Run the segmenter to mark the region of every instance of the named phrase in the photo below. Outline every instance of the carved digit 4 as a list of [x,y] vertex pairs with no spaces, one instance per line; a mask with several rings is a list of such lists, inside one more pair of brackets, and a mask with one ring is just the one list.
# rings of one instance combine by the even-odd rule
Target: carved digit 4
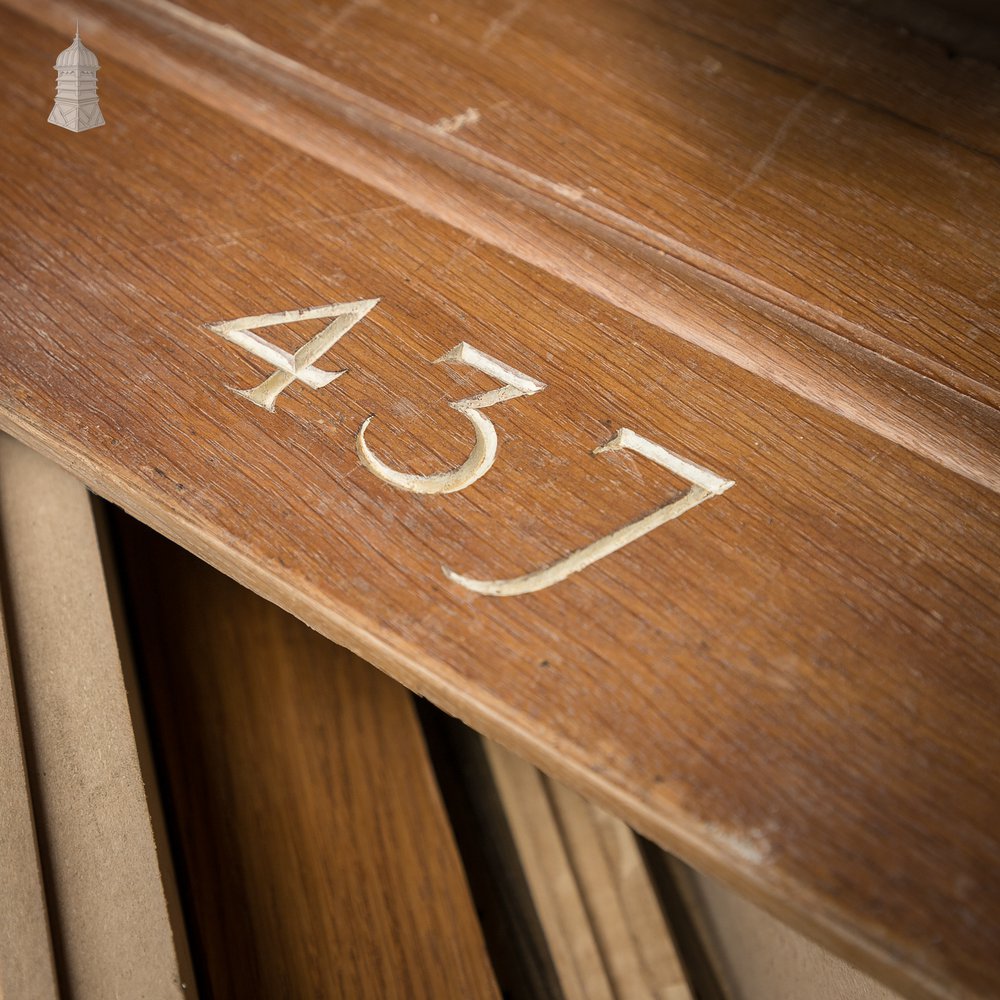
[[434,363],[452,362],[466,364],[479,370],[503,383],[501,387],[448,404],[469,419],[475,429],[476,439],[468,459],[460,467],[429,475],[406,473],[392,468],[373,455],[364,435],[374,417],[368,417],[362,424],[356,438],[356,450],[362,464],[381,480],[401,489],[421,494],[442,494],[456,492],[474,483],[486,473],[494,463],[498,446],[496,430],[491,420],[480,411],[490,406],[522,396],[537,393],[546,385],[462,342],[439,358]]
[[595,449],[593,454],[628,449],[646,457],[690,482],[692,486],[676,500],[549,565],[521,576],[498,580],[481,580],[463,576],[443,567],[444,574],[452,581],[480,594],[495,596],[516,596],[544,589],[591,565],[710,498],[721,494],[736,484],[682,458],[628,429],[621,429],[611,440]]
[[[371,299],[232,320],[208,325],[209,329],[275,366],[277,370],[253,389],[237,389],[233,391],[273,413],[277,396],[297,379],[314,389],[322,388],[345,373],[345,371],[327,372],[313,367],[334,345],[381,300]],[[317,318],[331,318],[331,322],[292,355],[255,334],[251,330]]]

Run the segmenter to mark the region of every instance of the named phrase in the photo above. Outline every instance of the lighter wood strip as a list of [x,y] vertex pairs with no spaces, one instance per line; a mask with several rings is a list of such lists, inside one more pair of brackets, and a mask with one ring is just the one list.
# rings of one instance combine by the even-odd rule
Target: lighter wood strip
[[563,785],[546,777],[545,782],[559,826],[585,899],[617,997],[656,1000],[692,1000],[677,952],[638,847],[634,833],[625,825]]
[[593,933],[585,904],[546,792],[542,775],[528,764],[493,742],[484,743],[489,763],[563,992],[566,1000],[614,1000],[616,995],[603,963],[599,945]]
[[606,996],[620,1000],[689,1000],[692,996],[632,830],[496,744],[484,740],[486,754],[566,1000],[595,1000]]

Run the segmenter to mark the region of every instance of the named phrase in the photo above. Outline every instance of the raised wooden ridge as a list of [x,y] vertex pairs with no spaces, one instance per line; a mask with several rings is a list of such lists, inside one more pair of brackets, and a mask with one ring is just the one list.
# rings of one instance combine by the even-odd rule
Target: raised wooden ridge
[[[876,354],[698,269],[587,225],[583,214],[519,185],[504,187],[474,163],[458,173],[451,160],[347,124],[313,88],[293,88],[191,33],[155,31],[137,14],[95,2],[80,17],[102,62],[101,93],[108,126],[78,137],[44,126],[43,108],[61,35],[8,12],[0,17],[10,88],[0,160],[0,198],[9,227],[3,266],[8,288],[0,330],[0,422],[151,525],[675,849],[919,996],[988,996],[1000,986],[994,943],[998,909],[997,558],[996,413],[988,404]],[[533,569],[660,507],[687,484],[639,455],[592,453],[624,426],[737,485],[553,588],[510,600],[476,596],[446,579],[442,566],[476,577],[507,577]],[[346,374],[322,389],[294,382],[269,413],[229,390],[257,385],[274,368],[207,328],[238,317],[381,297],[381,302],[316,365]],[[424,474],[459,465],[470,452],[470,422],[447,404],[498,386],[479,371],[431,363],[463,340],[546,385],[543,391],[487,409],[500,440],[494,467],[465,492],[427,498],[392,489],[358,463],[354,436],[369,415],[369,444],[392,466]],[[316,334],[321,322],[262,330],[287,352]],[[44,0],[32,12],[54,23],[64,8]]]
[[[953,327],[929,352],[927,343],[906,344],[906,329],[896,324],[891,335],[785,290],[716,255],[590,200],[583,190],[556,183],[427,125],[284,55],[249,40],[230,26],[213,23],[164,0],[142,0],[139,4],[94,0],[79,11],[95,45],[179,90],[434,216],[631,312],[992,489],[1000,491],[1000,463],[992,446],[1000,433],[995,365],[996,323],[980,305],[977,313],[986,327],[970,337]],[[6,5],[54,26],[74,16],[63,0],[5,0]],[[978,344],[982,377],[970,377],[959,368],[966,354],[943,363],[933,352],[956,344]],[[994,188],[983,190],[983,211],[1000,211]],[[966,243],[959,259],[981,253],[979,245]],[[952,308],[969,309],[967,296]]]

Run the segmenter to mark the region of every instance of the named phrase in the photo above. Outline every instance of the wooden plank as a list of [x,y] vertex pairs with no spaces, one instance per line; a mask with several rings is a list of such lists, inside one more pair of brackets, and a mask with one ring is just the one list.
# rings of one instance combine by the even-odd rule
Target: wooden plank
[[[247,39],[230,28],[187,15],[168,2],[122,6],[95,0],[82,10],[57,0],[4,0],[7,4],[59,27],[83,12],[86,29],[105,52],[203,103],[338,168],[430,215],[553,273],[626,310],[978,482],[1000,489],[1000,469],[993,445],[997,436],[996,394],[980,380],[904,349],[897,351],[883,335],[828,311],[817,313],[807,302],[755,285],[723,259],[688,251],[679,240],[652,238],[650,228],[566,194],[565,186],[505,165],[502,160]],[[261,184],[278,185],[283,176],[271,162],[260,165]],[[972,338],[991,353],[994,336]],[[994,204],[986,199],[985,218],[995,217]],[[36,89],[45,84],[38,72]]]
[[591,997],[595,1000],[610,1000],[616,996],[609,973],[603,964],[600,944],[590,923],[587,906],[546,793],[544,777],[529,764],[488,742],[487,747],[493,778],[497,786],[558,978],[562,994],[569,1000]]
[[193,984],[182,982],[182,967],[169,918],[138,759],[89,498],[85,488],[65,472],[5,435],[0,436],[0,526],[8,588],[9,623],[26,741],[61,993],[86,1000],[118,995],[170,998],[193,995]]
[[486,741],[487,756],[545,934],[566,1000],[597,1000],[601,998],[690,1000],[691,994],[633,833],[624,825],[495,744]]
[[2,618],[0,614],[0,871],[2,875],[3,905],[0,909],[0,997],[31,997],[40,1000],[54,1000],[58,996],[53,947],[50,934],[43,881],[33,819],[29,784],[25,763],[9,654]]
[[562,784],[545,779],[554,811],[578,879],[586,895],[590,915],[617,997],[658,998],[662,1000],[691,1000],[692,994],[639,849],[634,833],[623,823],[585,800]]
[[130,521],[118,521],[130,605],[135,623],[139,667],[148,696],[152,734],[163,766],[199,962],[212,996],[491,997],[498,995],[462,867],[444,813],[409,694],[386,677],[181,550]]
[[[660,248],[912,369],[996,405],[1000,399],[994,262],[998,258],[1000,73],[986,64],[944,72],[945,55],[928,60],[925,41],[906,39],[861,11],[814,3],[791,18],[781,4],[733,0],[703,5],[566,0],[537,4],[512,0],[330,4],[305,0],[277,8],[228,0],[144,0],[144,7],[163,13],[182,7],[228,28],[227,45],[239,46],[235,32],[354,91],[363,114],[398,115],[449,142],[490,157],[490,166]],[[804,38],[820,32],[828,57],[803,60]],[[924,124],[924,107],[935,124],[946,118],[958,123],[959,142]],[[917,77],[922,102],[902,82]]]
[[[953,390],[939,394],[911,375],[895,384],[869,355],[822,348],[800,322],[718,286],[684,284],[668,263],[653,274],[648,261],[487,185],[450,177],[442,162],[319,114],[316,93],[276,86],[271,70],[241,58],[228,62],[184,29],[151,41],[125,12],[121,31],[89,14],[111,46],[159,75],[144,77],[102,53],[102,93],[118,124],[78,137],[37,126],[37,94],[51,84],[45,62],[61,37],[6,14],[1,21],[12,81],[1,193],[13,227],[4,252],[12,286],[4,319],[0,419],[158,529],[629,820],[632,825],[917,992],[942,996],[996,992],[998,738],[989,707],[996,698],[996,494],[996,413]],[[326,387],[291,384],[270,413],[227,389],[253,387],[273,369],[206,323],[379,296],[383,300],[316,366],[348,373]],[[538,568],[657,510],[687,482],[634,451],[591,453],[623,426],[737,485],[561,583],[517,598],[480,597],[441,571],[504,579]],[[466,461],[474,428],[445,403],[496,387],[496,380],[461,364],[430,364],[463,340],[547,386],[489,411],[500,431],[496,467],[466,491],[433,497],[399,490],[372,474],[357,457],[357,430],[374,413],[368,444],[389,464],[410,472],[438,472]],[[685,310],[686,324],[648,323],[586,292],[584,270],[643,310],[618,274],[646,273],[644,288]],[[335,157],[425,207],[440,182],[431,216],[326,165]],[[318,319],[259,331],[290,353],[323,328]],[[253,123],[249,129],[170,88],[184,86]],[[514,257],[467,235],[483,226],[518,249]],[[744,345],[738,364],[720,357],[723,337]],[[311,160],[268,136],[277,132],[317,154]],[[450,211],[464,232],[435,220]]]

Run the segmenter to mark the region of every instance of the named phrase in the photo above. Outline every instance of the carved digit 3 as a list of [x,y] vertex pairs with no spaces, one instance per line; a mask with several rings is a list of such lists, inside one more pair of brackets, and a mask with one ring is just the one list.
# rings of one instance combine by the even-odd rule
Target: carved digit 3
[[375,416],[368,417],[362,424],[356,437],[356,449],[360,462],[381,480],[400,489],[423,494],[441,494],[457,492],[476,482],[491,468],[495,460],[498,446],[496,430],[491,420],[480,411],[490,406],[515,398],[536,393],[544,389],[545,385],[462,341],[433,363],[451,362],[469,365],[503,383],[501,387],[449,404],[469,420],[475,429],[476,439],[469,456],[460,467],[428,475],[401,472],[385,464],[372,453],[366,441],[365,433]]
[[719,495],[736,484],[684,459],[628,429],[621,429],[611,440],[595,449],[593,454],[628,449],[646,457],[690,482],[692,486],[674,501],[549,565],[518,577],[496,580],[481,580],[464,576],[442,567],[445,574],[450,580],[477,593],[492,596],[515,596],[542,590],[591,565],[710,498]]

